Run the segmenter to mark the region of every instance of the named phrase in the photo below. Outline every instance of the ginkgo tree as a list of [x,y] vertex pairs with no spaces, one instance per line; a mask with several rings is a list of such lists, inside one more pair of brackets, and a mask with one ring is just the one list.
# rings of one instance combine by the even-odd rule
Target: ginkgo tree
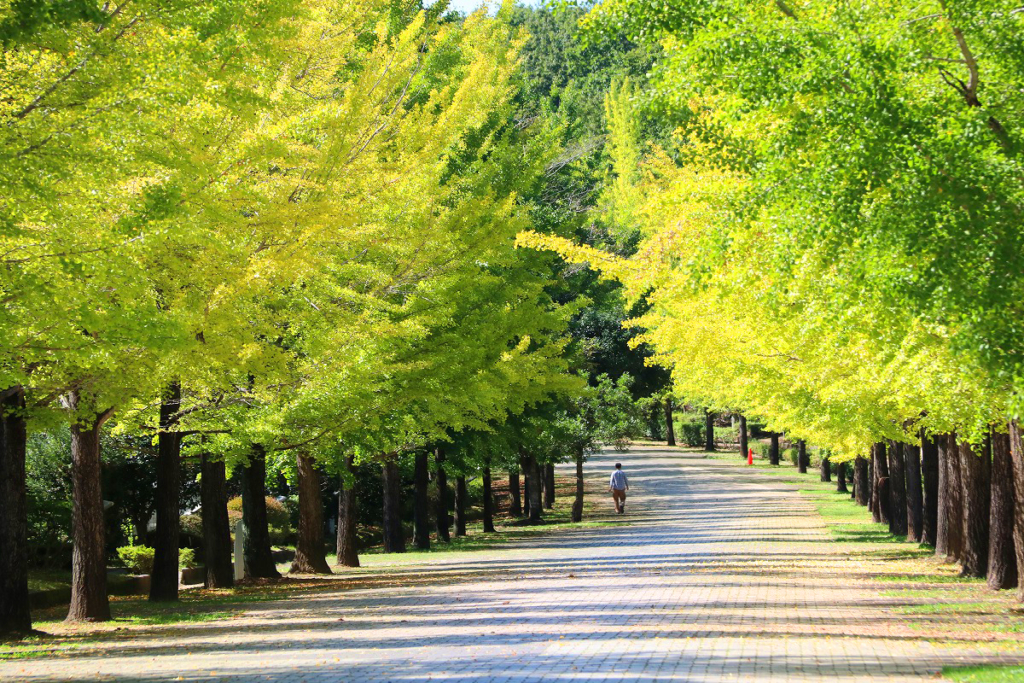
[[[1019,153],[1021,27],[1018,9],[1008,2],[912,5],[763,2],[649,3],[644,0],[616,0],[596,6],[584,22],[594,41],[609,33],[658,44],[663,51],[647,92],[629,98],[613,91],[608,110],[627,120],[609,127],[620,138],[608,208],[630,216],[642,238],[638,253],[625,259],[543,235],[524,234],[523,244],[552,247],[576,262],[588,262],[625,285],[632,298],[648,297],[653,307],[636,321],[660,361],[671,367],[677,392],[708,405],[737,408],[765,421],[769,428],[829,448],[838,459],[899,452],[903,441],[916,449],[920,430],[942,435],[941,457],[963,473],[964,505],[946,526],[963,532],[963,552],[952,550],[969,574],[983,573],[987,508],[981,446],[992,429],[999,444],[1018,411],[1021,392],[1019,304],[1024,246],[1016,220],[1023,198]],[[625,103],[658,114],[676,127],[675,140],[661,148],[636,144]],[[884,462],[876,462],[876,477],[885,478]]]

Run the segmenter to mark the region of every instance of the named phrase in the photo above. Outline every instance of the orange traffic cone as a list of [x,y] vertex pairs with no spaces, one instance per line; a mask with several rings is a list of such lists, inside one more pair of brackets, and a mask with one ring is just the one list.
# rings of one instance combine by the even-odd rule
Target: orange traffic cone
[[753,464],[753,453],[752,448],[748,448],[748,457],[747,462],[748,466],[752,466]]

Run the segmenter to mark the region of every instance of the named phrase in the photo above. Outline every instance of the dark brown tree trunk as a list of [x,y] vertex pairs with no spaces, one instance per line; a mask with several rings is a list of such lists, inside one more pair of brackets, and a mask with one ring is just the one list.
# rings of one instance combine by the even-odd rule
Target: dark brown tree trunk
[[844,493],[848,493],[847,480],[846,474],[847,466],[845,462],[841,462],[836,465],[837,479],[837,492]]
[[226,470],[223,460],[213,460],[210,455],[204,453],[201,458],[201,515],[203,531],[204,560],[206,569],[205,587],[210,588],[228,588],[233,586],[233,574],[230,523],[227,508]]
[[[358,518],[356,505],[357,499],[354,472],[354,456],[350,454],[345,457],[345,472],[340,479],[338,506],[338,519],[336,537],[336,545],[337,565],[349,567],[359,567],[360,563],[358,558],[357,537]],[[349,477],[349,483],[345,478],[346,473]]]
[[262,445],[254,444],[247,465],[242,471],[242,497],[244,537],[243,550],[245,574],[246,578],[279,578],[280,576],[273,558],[268,526],[266,496],[266,455]]
[[24,392],[23,387],[15,386],[0,392],[0,636],[29,634],[32,630],[28,583],[28,568],[26,451],[27,437]]
[[936,555],[952,561],[958,561],[963,548],[963,524],[962,491],[960,481],[959,450],[956,443],[956,437],[952,433],[937,436],[940,468]]
[[664,402],[664,409],[666,422],[667,446],[675,446],[676,444],[674,428],[673,409],[673,402],[671,397],[667,397]]
[[989,540],[990,500],[991,489],[990,474],[991,463],[988,442],[977,448],[973,448],[966,442],[961,442],[959,446],[961,469],[961,484],[963,491],[963,518],[964,532],[963,551],[960,557],[962,567],[961,575],[978,578],[987,576],[989,549],[988,544]]
[[780,457],[779,440],[780,436],[777,432],[770,435],[770,441],[769,458],[770,464],[776,466],[780,464]]
[[447,476],[444,468],[445,454],[443,449],[439,447],[435,449],[435,464],[436,468],[435,479],[436,488],[435,511],[437,536],[439,542],[450,543],[450,535],[449,528],[450,520],[448,498]]
[[876,497],[872,493],[874,486],[874,464],[873,447],[869,453],[868,476],[869,488],[867,494],[869,499],[868,508],[869,512],[872,512],[873,518],[874,521],[874,510],[876,502]]
[[[107,415],[97,415],[89,423],[75,422],[71,427],[72,485],[72,529],[73,549],[71,599],[67,621],[105,621],[110,619],[107,585],[105,534],[101,480],[100,432]],[[78,406],[79,398],[76,392],[70,392],[67,403],[73,412]]]
[[528,495],[530,504],[529,519],[536,522],[541,520],[542,506],[541,496],[542,490],[540,483],[540,467],[535,456],[531,454],[527,456],[527,482],[529,491]]
[[482,473],[483,505],[483,533],[491,533],[495,532],[494,523],[493,521],[495,508],[493,493],[491,469],[488,462],[484,467]]
[[429,497],[429,454],[426,450],[416,451],[414,465],[414,543],[416,548],[420,550],[430,550]]
[[939,463],[938,446],[935,440],[927,436],[922,429],[921,438],[921,465],[923,485],[923,515],[922,542],[935,547],[937,543],[938,528],[940,467]]
[[149,596],[149,601],[174,601],[178,599],[179,573],[181,436],[172,431],[177,422],[176,415],[180,410],[180,385],[174,381],[164,394],[160,410],[160,429],[156,467],[155,509],[156,513],[155,549]]
[[867,506],[869,503],[869,487],[868,464],[867,459],[861,456],[857,456],[855,460],[854,469],[854,478],[855,498],[857,503],[862,506]]
[[396,455],[387,457],[382,464],[383,506],[383,540],[385,553],[403,553],[406,549],[402,521],[401,498],[401,475]]
[[1020,428],[1016,420],[1009,423],[1009,432],[1013,472],[1014,510],[1013,528],[1014,544],[1017,567],[1018,600],[1024,602],[1024,445]]
[[741,415],[739,417],[739,448],[742,459],[746,460],[748,457],[749,446],[748,445],[748,436],[745,416]]
[[890,518],[889,523],[890,534],[905,537],[908,531],[907,518],[906,467],[903,444],[891,440],[888,445],[889,469],[889,495],[888,502]]
[[584,478],[583,469],[584,455],[582,450],[577,450],[575,455],[576,473],[576,482],[574,503],[572,507],[571,516],[572,522],[577,523],[582,521],[583,508],[584,502]]
[[714,425],[715,415],[706,409],[705,414],[705,451],[715,451],[715,444]]
[[[821,457],[819,466],[820,474],[820,482],[831,482],[831,465],[829,456],[827,452],[823,450],[821,453]],[[845,482],[845,471],[844,474],[844,484],[842,488],[836,490],[846,491]]]
[[809,459],[806,447],[806,442],[803,440],[799,440],[797,445],[798,451],[797,457],[798,471],[800,473],[807,473],[807,469],[809,464]]
[[521,516],[523,511],[520,490],[520,474],[518,469],[512,467],[508,474],[508,482],[510,501],[509,515],[514,517]]
[[323,530],[324,525],[320,475],[313,457],[303,454],[297,454],[297,472],[299,496],[299,521],[298,525],[295,556],[288,573],[317,574],[332,574],[326,559]]
[[454,516],[455,536],[466,536],[467,532],[467,507],[468,493],[466,479],[465,475],[460,475],[456,478]]
[[523,515],[529,517],[530,513],[531,497],[530,492],[531,476],[529,470],[528,459],[521,450],[519,459],[520,467],[520,471],[522,475],[523,490],[522,501]]
[[872,462],[873,478],[871,494],[872,498],[872,513],[874,521],[888,526],[890,517],[889,512],[888,485],[889,475],[885,443],[876,443],[872,448]]
[[950,477],[950,495],[948,499],[948,505],[947,518],[950,522],[948,559],[955,562],[959,560],[963,552],[964,538],[964,527],[963,516],[964,508],[961,454],[955,434],[947,435],[949,451]]
[[987,582],[990,588],[996,590],[1012,588],[1017,585],[1017,568],[1013,534],[1014,512],[1014,493],[1013,470],[1009,434],[995,432],[992,436],[991,497],[990,532]]
[[555,502],[556,495],[555,480],[555,469],[554,465],[549,463],[544,466],[544,481],[545,485],[544,492],[544,507],[547,509],[552,509]]
[[907,537],[910,542],[921,542],[924,537],[924,514],[920,447],[915,445],[904,445],[906,481],[907,517]]

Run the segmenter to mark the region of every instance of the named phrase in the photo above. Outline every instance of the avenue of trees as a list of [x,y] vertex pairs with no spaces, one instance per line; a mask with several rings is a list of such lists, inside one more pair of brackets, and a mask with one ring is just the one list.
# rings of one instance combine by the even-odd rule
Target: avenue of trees
[[577,463],[575,521],[582,517],[582,462],[603,443],[621,443],[640,430],[637,398],[663,395],[668,375],[644,362],[648,351],[630,348],[622,290],[541,250],[516,247],[515,236],[529,229],[609,245],[591,214],[604,179],[604,96],[612,80],[646,74],[651,53],[621,38],[591,49],[574,40],[581,9],[560,13],[509,6],[466,16],[404,0],[315,0],[98,3],[0,0],[0,296],[0,400],[0,633],[30,631],[27,577],[43,545],[70,547],[72,620],[108,620],[107,567],[117,544],[146,541],[149,514],[155,514],[151,600],[176,600],[185,500],[200,503],[207,586],[231,586],[229,491],[240,493],[247,577],[276,577],[267,504],[268,482],[288,481],[299,494],[299,519],[293,572],[330,572],[325,559],[323,490],[337,490],[338,564],[356,564],[357,486],[378,471],[385,550],[404,549],[402,490],[412,481],[415,546],[447,538],[451,524],[464,532],[467,479],[482,478],[486,530],[493,530],[492,476],[508,476],[518,496],[520,474],[529,496],[511,511],[537,521],[554,492],[553,463]]
[[730,0],[620,0],[530,8],[507,4],[467,16],[413,0],[0,1],[0,633],[31,630],[27,578],[41,556],[67,550],[72,575],[69,620],[108,619],[107,566],[121,544],[152,544],[151,600],[177,599],[183,512],[198,507],[207,586],[230,586],[231,515],[243,522],[245,574],[253,578],[277,577],[273,492],[298,491],[294,572],[327,573],[325,517],[337,518],[337,564],[357,565],[360,521],[379,524],[385,551],[424,548],[465,532],[468,496],[482,500],[484,531],[495,529],[495,481],[507,479],[511,515],[537,522],[554,494],[554,464],[576,463],[575,521],[582,519],[583,463],[590,452],[646,432],[674,443],[674,407],[695,406],[710,451],[716,413],[739,414],[740,449],[747,450],[747,419],[764,427],[777,463],[781,434],[795,444],[804,471],[813,450],[879,521],[1002,589],[1024,582],[1024,450],[1018,419],[1024,396],[1024,233],[1020,229],[1024,200],[1024,10],[1001,0],[910,5]]
[[[583,38],[594,46],[625,38],[660,51],[648,80],[618,80],[606,100],[612,171],[600,209],[615,221],[619,242],[634,241],[638,247],[631,254],[546,233],[526,233],[519,243],[553,249],[572,262],[589,263],[648,307],[631,322],[671,374],[677,398],[756,419],[802,446],[823,448],[844,476],[850,463],[859,500],[897,533],[934,544],[939,555],[961,563],[964,575],[986,577],[996,589],[1024,584],[1024,471],[1019,419],[1024,398],[1024,326],[1020,324],[1024,285],[1024,163],[1021,156],[1024,103],[1024,11],[1013,1],[880,3],[606,0],[583,19]],[[652,120],[672,131],[653,136]]]

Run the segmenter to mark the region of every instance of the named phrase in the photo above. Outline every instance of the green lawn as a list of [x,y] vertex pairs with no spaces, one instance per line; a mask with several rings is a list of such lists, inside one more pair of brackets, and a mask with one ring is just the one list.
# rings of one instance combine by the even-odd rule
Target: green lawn
[[943,669],[943,678],[948,680],[975,683],[1018,683],[1024,680],[1024,667],[1018,666],[974,666],[970,667],[958,667],[952,668],[948,667]]

